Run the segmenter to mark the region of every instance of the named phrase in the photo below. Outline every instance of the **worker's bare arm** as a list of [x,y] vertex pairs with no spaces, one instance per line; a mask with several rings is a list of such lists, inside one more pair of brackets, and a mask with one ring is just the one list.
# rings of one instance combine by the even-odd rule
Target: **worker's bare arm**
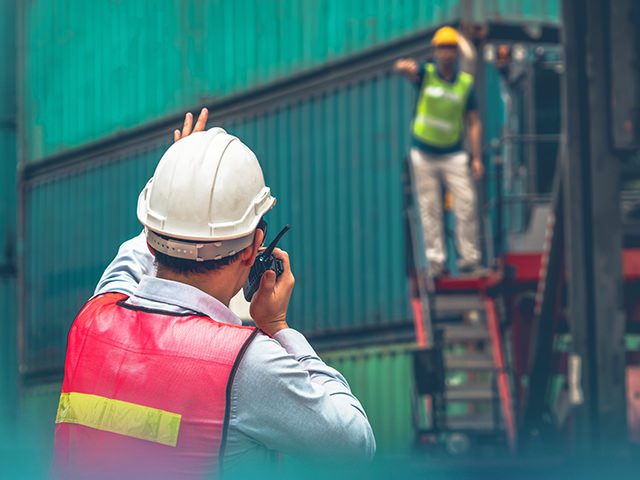
[[471,167],[473,175],[477,180],[481,179],[484,173],[484,166],[482,161],[481,142],[481,121],[477,110],[472,110],[467,113],[467,120],[470,144],[472,151],[472,156]]
[[406,76],[410,81],[415,82],[418,80],[418,65],[416,61],[412,59],[403,58],[397,60],[394,64],[393,68],[395,72],[400,73]]

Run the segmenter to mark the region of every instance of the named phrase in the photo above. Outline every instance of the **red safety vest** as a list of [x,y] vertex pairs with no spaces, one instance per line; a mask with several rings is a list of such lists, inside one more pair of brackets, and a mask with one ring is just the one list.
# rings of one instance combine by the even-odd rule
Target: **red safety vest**
[[225,324],[202,315],[175,314],[128,305],[124,294],[108,293],[92,298],[78,314],[69,333],[62,392],[56,420],[54,472],[63,477],[103,478],[199,478],[220,468],[224,452],[229,416],[231,387],[236,369],[246,349],[257,333],[257,329]]

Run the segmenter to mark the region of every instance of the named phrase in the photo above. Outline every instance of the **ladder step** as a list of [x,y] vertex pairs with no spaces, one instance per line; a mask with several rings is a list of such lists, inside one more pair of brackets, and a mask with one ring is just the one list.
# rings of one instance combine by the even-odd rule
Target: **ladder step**
[[452,343],[470,341],[474,341],[489,340],[489,333],[484,325],[455,324],[442,324],[442,328],[444,335],[444,343]]
[[446,370],[491,370],[495,368],[492,357],[480,354],[465,354],[463,355],[449,355],[444,357],[444,361]]
[[437,315],[445,315],[457,313],[463,313],[472,310],[484,310],[484,303],[479,295],[435,295],[434,308]]
[[480,416],[478,415],[457,415],[455,416],[448,416],[446,420],[447,422],[447,429],[454,430],[481,430],[490,431],[495,430],[498,428],[495,423],[493,417],[489,415]]
[[448,387],[445,394],[447,401],[482,401],[493,400],[495,396],[493,390],[490,385],[464,385],[462,386]]

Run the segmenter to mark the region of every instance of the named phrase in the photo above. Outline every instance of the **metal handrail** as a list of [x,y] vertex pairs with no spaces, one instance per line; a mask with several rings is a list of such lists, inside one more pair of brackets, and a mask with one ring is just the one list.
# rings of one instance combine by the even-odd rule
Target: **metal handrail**
[[[502,181],[504,162],[500,155],[501,148],[506,145],[527,144],[561,143],[563,139],[563,134],[506,134],[494,139],[483,148],[483,154],[491,155],[495,161],[496,168],[494,172],[494,179],[497,186],[497,194],[496,198],[483,202],[479,208],[479,213],[483,221],[487,220],[489,211],[497,209],[498,219],[497,235],[502,235],[503,228],[502,219],[502,209],[507,205],[514,205],[521,202],[528,209],[535,205],[546,204],[551,201],[551,194],[543,194],[535,192],[528,192],[513,194],[503,194]],[[521,180],[526,178],[521,169],[514,170],[513,180]],[[503,251],[502,239],[499,239],[494,256],[499,256]],[[493,239],[485,234],[485,242],[492,242],[489,246],[492,252],[495,246]]]

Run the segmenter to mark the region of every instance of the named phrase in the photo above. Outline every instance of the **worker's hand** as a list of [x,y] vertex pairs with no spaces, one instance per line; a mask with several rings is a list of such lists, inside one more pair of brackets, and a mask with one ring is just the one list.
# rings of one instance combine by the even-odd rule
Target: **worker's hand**
[[471,167],[473,176],[476,180],[480,180],[483,177],[484,173],[484,166],[480,157],[474,157],[472,160]]
[[266,271],[262,276],[259,288],[253,296],[250,307],[250,314],[257,326],[268,335],[272,336],[279,331],[288,327],[286,319],[289,302],[295,282],[294,276],[291,271],[289,257],[286,252],[276,247],[273,252],[274,256],[283,262],[284,271],[277,279],[274,271],[270,270]]
[[418,66],[416,61],[412,59],[400,59],[395,62],[393,67],[394,71],[404,74],[413,79],[417,79],[418,73]]
[[205,129],[208,117],[208,108],[202,108],[195,126],[192,130],[193,120],[193,116],[191,112],[188,112],[185,116],[182,131],[178,129],[174,130],[173,135],[174,143],[183,138],[188,137],[192,132],[202,131]]

